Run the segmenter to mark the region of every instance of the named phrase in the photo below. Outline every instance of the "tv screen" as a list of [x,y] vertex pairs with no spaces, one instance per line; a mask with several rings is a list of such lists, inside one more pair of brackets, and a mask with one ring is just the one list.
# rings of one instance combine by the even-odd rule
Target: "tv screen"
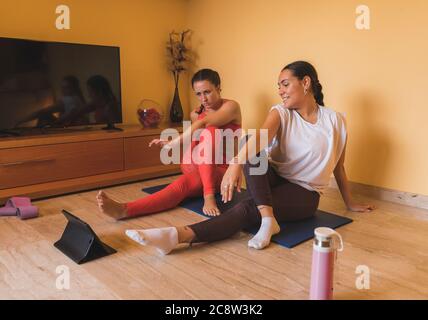
[[120,73],[120,55],[118,47],[38,41],[7,38],[0,38],[0,131],[23,128],[35,128],[80,126],[100,124],[122,123]]

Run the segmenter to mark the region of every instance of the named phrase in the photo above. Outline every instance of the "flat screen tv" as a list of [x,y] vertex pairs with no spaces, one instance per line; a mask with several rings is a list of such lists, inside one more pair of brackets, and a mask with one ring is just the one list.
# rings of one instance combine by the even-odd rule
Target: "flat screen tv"
[[80,126],[107,124],[111,127],[116,123],[122,123],[120,71],[120,47],[53,42],[6,38],[0,38],[0,131],[8,131],[21,130],[25,128],[40,128]]

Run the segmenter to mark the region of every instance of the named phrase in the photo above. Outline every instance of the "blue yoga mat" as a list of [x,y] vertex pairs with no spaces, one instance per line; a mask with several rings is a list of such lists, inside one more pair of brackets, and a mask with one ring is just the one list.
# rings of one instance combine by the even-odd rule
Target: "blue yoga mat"
[[[281,229],[280,233],[272,237],[272,241],[285,247],[292,248],[304,242],[313,238],[314,234],[314,229],[320,227],[328,227],[334,229],[352,222],[354,220],[323,211],[317,210],[316,214],[310,218],[295,222],[286,222],[280,223]],[[232,201],[225,204],[221,201],[221,195],[216,193],[216,198],[220,211],[224,212],[241,201],[249,197],[246,191],[243,189],[241,193],[235,192]],[[195,212],[206,217],[211,218],[211,217],[204,215],[202,211],[203,205],[203,197],[198,197],[196,198],[190,198],[183,201],[180,206]],[[142,189],[142,191],[151,194],[163,189],[166,185],[161,185]],[[258,231],[257,227],[246,231],[254,234]]]

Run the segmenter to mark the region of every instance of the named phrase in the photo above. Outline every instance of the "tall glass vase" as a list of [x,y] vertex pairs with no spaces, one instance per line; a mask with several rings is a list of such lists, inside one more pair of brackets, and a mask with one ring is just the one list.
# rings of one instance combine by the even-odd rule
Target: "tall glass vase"
[[181,123],[183,120],[183,111],[180,99],[179,94],[178,86],[176,84],[173,100],[170,109],[170,119],[172,123]]
[[169,113],[169,117],[170,117],[172,123],[181,123],[183,120],[183,108],[181,105],[180,96],[178,92],[178,86],[175,86],[174,97],[171,104],[171,108]]

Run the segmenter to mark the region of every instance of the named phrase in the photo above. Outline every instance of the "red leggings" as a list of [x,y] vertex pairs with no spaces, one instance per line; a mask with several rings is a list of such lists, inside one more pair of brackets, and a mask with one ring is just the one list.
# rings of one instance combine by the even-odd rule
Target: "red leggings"
[[[209,143],[211,154],[206,156],[211,158],[211,163],[195,164],[192,157],[192,164],[181,164],[181,170],[183,174],[177,179],[166,187],[158,192],[132,202],[127,203],[127,216],[134,217],[159,212],[174,208],[182,201],[189,197],[204,196],[213,194],[220,189],[220,185],[224,174],[227,168],[226,164],[215,164],[215,150],[218,150],[221,141],[215,135],[216,126],[208,126],[202,131],[200,141],[193,141],[191,147],[185,152],[191,152],[197,144]],[[203,152],[201,152],[200,156],[204,156]]]

